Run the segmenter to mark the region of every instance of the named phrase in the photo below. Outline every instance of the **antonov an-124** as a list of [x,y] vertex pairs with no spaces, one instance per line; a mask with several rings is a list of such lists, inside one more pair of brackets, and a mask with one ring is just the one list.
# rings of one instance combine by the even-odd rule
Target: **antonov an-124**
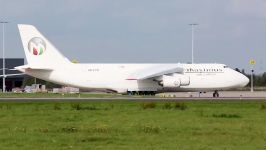
[[156,93],[167,92],[190,91],[196,91],[200,92],[213,91],[213,95],[216,97],[220,96],[217,91],[243,87],[249,83],[249,79],[247,77],[223,64],[184,64],[180,63],[172,64],[110,64],[102,64],[88,63],[90,64],[73,63],[64,56],[32,25],[19,24],[18,26],[28,65],[26,65],[15,67],[17,70],[34,77],[62,85],[77,87],[83,89],[101,91],[110,91],[120,93],[126,93],[132,95],[136,94],[145,95],[153,95]]

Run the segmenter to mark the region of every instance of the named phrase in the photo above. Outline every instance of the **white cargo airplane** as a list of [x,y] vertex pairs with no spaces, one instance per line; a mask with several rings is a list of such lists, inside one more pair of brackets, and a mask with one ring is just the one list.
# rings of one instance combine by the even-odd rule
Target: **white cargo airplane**
[[66,58],[32,25],[19,24],[18,26],[28,64],[27,65],[15,67],[18,70],[31,76],[59,84],[76,87],[83,89],[111,91],[120,93],[137,94],[152,94],[163,92],[190,91],[214,91],[214,96],[219,97],[218,91],[227,89],[243,87],[247,85],[249,81],[247,77],[223,64],[153,64],[85,64],[73,63]]

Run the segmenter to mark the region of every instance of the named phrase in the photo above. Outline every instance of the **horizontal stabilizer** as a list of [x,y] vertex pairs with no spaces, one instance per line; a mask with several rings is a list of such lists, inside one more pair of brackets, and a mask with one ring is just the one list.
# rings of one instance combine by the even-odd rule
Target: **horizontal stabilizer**
[[54,70],[50,67],[43,66],[31,65],[25,65],[21,66],[18,66],[14,68],[16,69],[24,72],[26,70],[45,70],[50,71]]

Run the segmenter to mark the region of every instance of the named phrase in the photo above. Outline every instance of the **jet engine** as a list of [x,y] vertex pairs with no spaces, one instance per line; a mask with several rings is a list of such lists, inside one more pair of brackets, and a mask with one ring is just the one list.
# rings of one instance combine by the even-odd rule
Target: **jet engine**
[[182,86],[186,86],[190,84],[190,80],[189,76],[184,75],[180,74],[174,74],[173,76],[169,76],[165,75],[162,77],[162,82],[161,80],[160,85],[164,86],[162,87],[171,88],[176,88]]

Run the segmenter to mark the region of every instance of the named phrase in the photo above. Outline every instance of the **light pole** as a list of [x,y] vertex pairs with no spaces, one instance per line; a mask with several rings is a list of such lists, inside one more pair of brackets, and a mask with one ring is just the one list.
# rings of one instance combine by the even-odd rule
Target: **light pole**
[[5,68],[6,70],[5,65],[5,38],[4,40],[5,35],[4,31],[5,27],[5,24],[9,23],[6,21],[0,21],[1,25],[2,23],[3,35],[2,34],[3,38],[2,36],[3,42],[3,59],[2,57],[3,63],[3,92],[7,91],[6,90],[5,81],[6,76],[5,78]]
[[254,92],[254,88],[253,81],[254,83],[253,78],[254,70],[252,68],[251,73],[251,92]]
[[253,67],[256,63],[257,62],[253,59],[252,58],[249,62],[249,63],[251,66],[251,92],[254,92],[254,82],[253,84],[254,80],[254,76],[253,78],[254,74],[254,70]]
[[192,61],[191,59],[192,63],[191,61],[192,65],[194,62],[194,26],[199,25],[197,23],[188,24],[191,26],[192,36],[192,40],[191,38],[192,42],[191,40],[192,47],[192,51],[191,55],[193,55],[191,57]]

